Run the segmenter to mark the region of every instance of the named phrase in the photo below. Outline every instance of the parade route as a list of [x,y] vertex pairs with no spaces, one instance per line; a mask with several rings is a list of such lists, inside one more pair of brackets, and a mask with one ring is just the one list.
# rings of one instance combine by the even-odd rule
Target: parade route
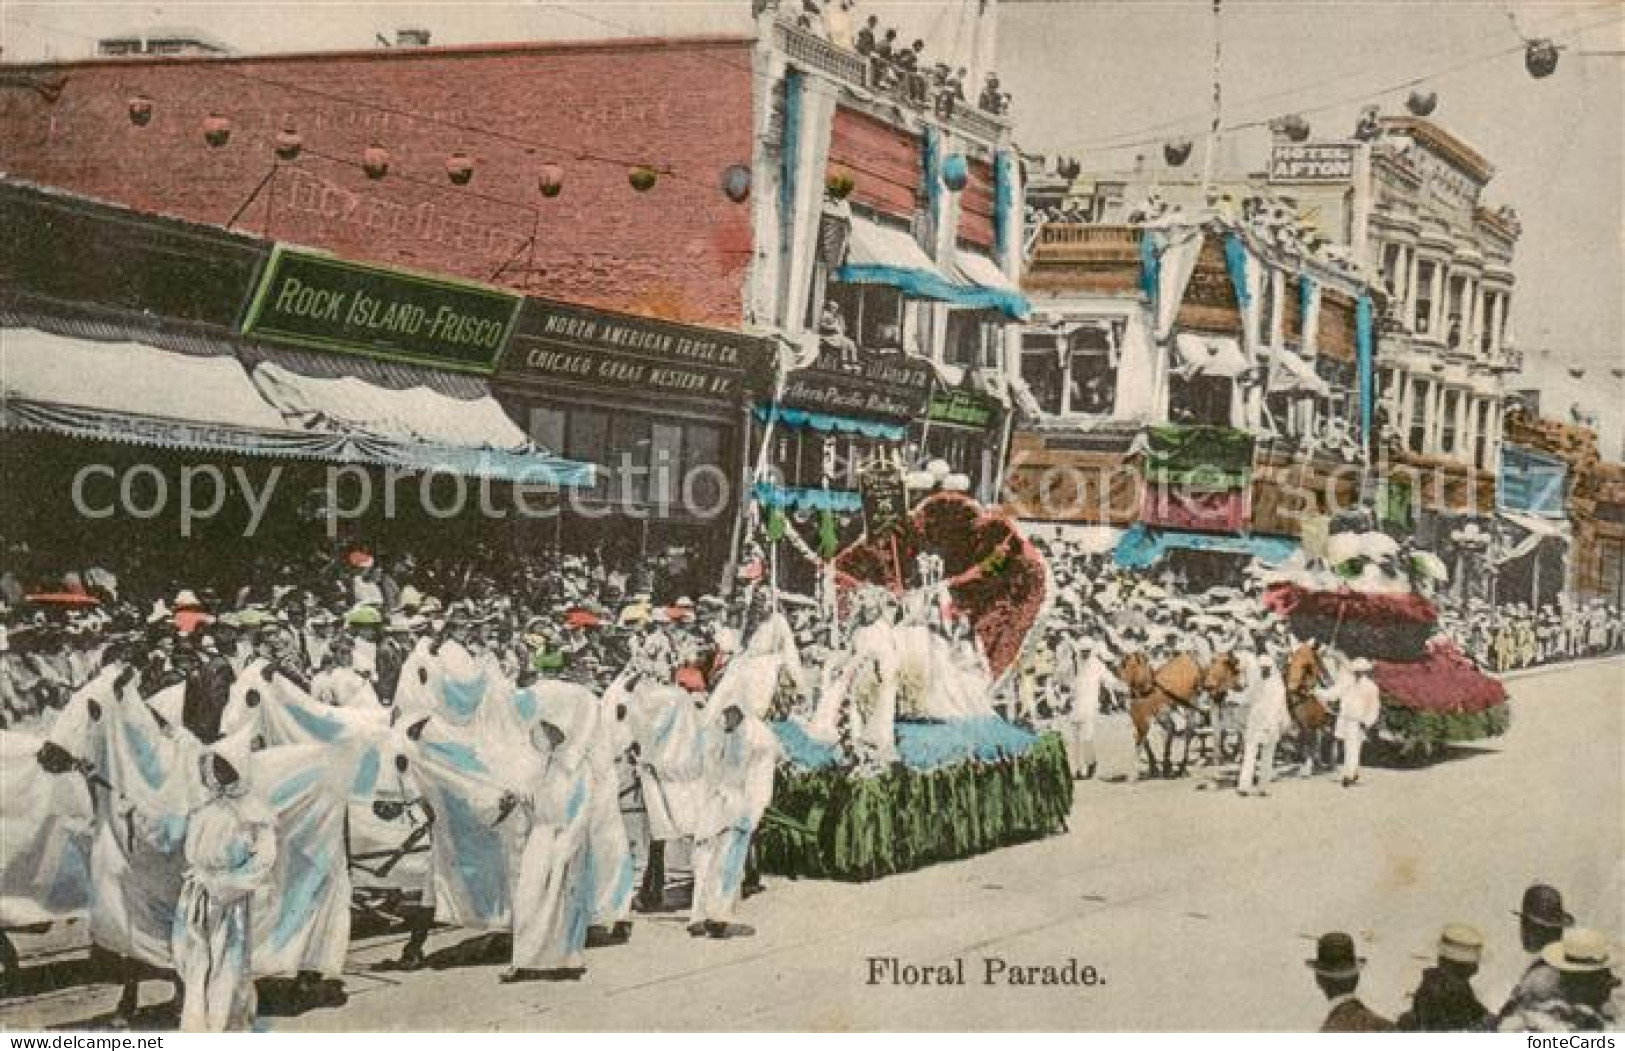
[[[1360,786],[1344,791],[1331,776],[1279,782],[1268,798],[1243,799],[1210,783],[1207,770],[1181,782],[1083,783],[1068,834],[887,880],[883,886],[769,879],[767,891],[746,901],[739,917],[759,930],[754,938],[720,942],[688,938],[680,914],[640,918],[631,946],[591,951],[587,976],[577,983],[499,986],[497,963],[403,974],[370,970],[398,950],[398,936],[359,941],[350,955],[347,1006],[260,1021],[275,1030],[877,1029],[1300,1030],[1318,1025],[1323,1005],[1303,964],[1321,930],[1348,929],[1370,961],[1361,995],[1376,1011],[1396,1015],[1428,958],[1439,926],[1454,919],[1479,925],[1490,946],[1477,989],[1496,1008],[1524,962],[1511,914],[1525,884],[1539,878],[1558,885],[1581,923],[1617,934],[1622,928],[1622,747],[1625,741],[1625,662],[1617,659],[1522,676],[1510,684],[1514,715],[1510,734],[1422,770],[1369,769]],[[112,986],[70,986],[0,1004],[0,1027],[81,1025],[111,1010]],[[1092,987],[983,985],[990,959],[1032,978],[1071,959],[1105,979]],[[1129,744],[1122,716],[1102,722],[1102,775],[1125,771]],[[963,960],[964,987],[898,987],[888,980],[909,967],[955,969]],[[19,941],[25,959],[51,943],[69,958],[78,954],[62,934]],[[430,941],[431,952],[468,940],[464,932],[442,931]],[[871,958],[896,960],[878,967],[889,984],[869,985]],[[146,984],[146,1002],[166,996],[164,983]]]

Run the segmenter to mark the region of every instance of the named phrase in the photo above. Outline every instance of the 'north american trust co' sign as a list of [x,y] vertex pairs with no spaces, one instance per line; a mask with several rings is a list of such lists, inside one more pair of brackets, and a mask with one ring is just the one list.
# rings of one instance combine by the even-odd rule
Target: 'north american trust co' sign
[[416,362],[445,368],[492,373],[511,334],[523,301],[518,295],[475,284],[367,265],[278,246],[271,256],[242,325],[244,335],[318,349]]

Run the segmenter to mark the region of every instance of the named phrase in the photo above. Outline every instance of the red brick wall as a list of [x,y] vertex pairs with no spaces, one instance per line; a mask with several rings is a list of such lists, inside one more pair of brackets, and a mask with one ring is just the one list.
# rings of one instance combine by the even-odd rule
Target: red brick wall
[[[15,76],[0,88],[0,168],[17,177],[143,210],[222,225],[236,217],[236,229],[325,249],[343,256],[491,281],[540,295],[683,321],[739,328],[750,247],[749,203],[732,204],[718,187],[723,168],[751,161],[750,49],[745,41],[714,39],[339,53],[232,60],[132,60],[14,68],[13,73],[61,82],[59,94],[29,89]],[[272,142],[285,123],[299,129],[306,150],[297,160],[276,166]],[[629,162],[672,166],[649,193],[637,193],[628,185]],[[375,141],[388,150],[392,166],[384,179],[370,180],[360,168],[361,153]],[[474,156],[476,173],[465,187],[450,184],[444,162],[454,150]],[[546,200],[537,191],[537,168],[550,161],[564,167],[563,193]],[[222,149],[206,146],[201,124],[213,111],[231,120],[231,138]],[[139,128],[129,118],[129,99],[137,94],[152,99],[151,122]]]
[[839,108],[834,117],[829,158],[829,173],[849,175],[855,182],[851,200],[880,212],[911,220],[915,214],[921,187],[921,159],[920,144],[915,136],[867,115]]
[[993,171],[991,165],[973,159],[968,165],[969,177],[966,187],[960,192],[960,218],[958,236],[962,240],[981,247],[991,252],[995,244],[995,201]]

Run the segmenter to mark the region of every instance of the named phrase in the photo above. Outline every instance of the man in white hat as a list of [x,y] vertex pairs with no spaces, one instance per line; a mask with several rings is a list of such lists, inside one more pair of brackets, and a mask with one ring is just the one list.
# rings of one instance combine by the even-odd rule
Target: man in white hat
[[1266,650],[1260,661],[1256,680],[1248,686],[1250,701],[1243,734],[1242,759],[1237,784],[1238,795],[1246,796],[1256,791],[1260,796],[1268,793],[1261,787],[1274,781],[1274,759],[1281,735],[1291,727],[1291,717],[1287,702],[1285,685],[1279,670],[1280,651],[1273,646]]
[[1573,1032],[1613,1030],[1619,1026],[1619,1018],[1613,1002],[1613,992],[1621,983],[1611,970],[1616,956],[1606,937],[1599,932],[1582,928],[1570,928],[1557,940],[1550,943],[1541,952],[1542,961],[1558,973],[1558,987],[1555,995],[1545,1000],[1524,1005],[1502,1017],[1499,1028],[1503,1032]]
[[1401,1031],[1442,1032],[1481,1031],[1494,1025],[1494,1018],[1479,1000],[1471,985],[1471,979],[1477,974],[1483,953],[1485,939],[1477,929],[1467,924],[1451,923],[1443,927],[1438,944],[1436,965],[1425,970],[1418,986],[1412,996],[1412,1006],[1396,1020]]
[[1353,786],[1359,779],[1362,747],[1369,733],[1381,717],[1380,691],[1372,676],[1372,666],[1369,660],[1356,658],[1347,665],[1351,677],[1339,692],[1334,735],[1343,746],[1342,784],[1345,788]]
[[[1071,702],[1062,728],[1074,779],[1089,779],[1095,776],[1097,765],[1095,742],[1097,720],[1107,693],[1122,694],[1127,689],[1105,662],[1106,647],[1100,640],[1088,640],[1074,650],[1065,662],[1058,653],[1057,662],[1057,678],[1071,677],[1064,687]],[[1073,647],[1070,637],[1063,639],[1062,647]]]

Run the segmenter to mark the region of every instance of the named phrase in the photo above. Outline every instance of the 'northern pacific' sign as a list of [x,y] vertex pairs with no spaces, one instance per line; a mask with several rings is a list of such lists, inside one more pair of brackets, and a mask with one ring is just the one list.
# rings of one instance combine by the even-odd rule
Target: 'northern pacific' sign
[[957,389],[937,390],[931,397],[927,416],[930,422],[983,430],[991,426],[999,417],[1001,406],[997,400],[976,392]]
[[520,296],[479,285],[383,268],[276,246],[242,326],[244,335],[319,349],[418,362],[446,368],[488,373],[493,371],[511,333],[523,300]]

